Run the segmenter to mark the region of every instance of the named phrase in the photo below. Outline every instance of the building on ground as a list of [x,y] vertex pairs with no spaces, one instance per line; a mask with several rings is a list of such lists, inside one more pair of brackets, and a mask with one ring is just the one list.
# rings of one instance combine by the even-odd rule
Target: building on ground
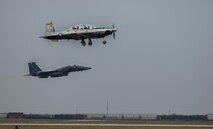
[[207,120],[213,120],[213,114],[207,114]]
[[16,119],[21,118],[23,118],[23,114],[24,116],[23,112],[9,112],[8,114],[7,112],[7,117],[6,118]]

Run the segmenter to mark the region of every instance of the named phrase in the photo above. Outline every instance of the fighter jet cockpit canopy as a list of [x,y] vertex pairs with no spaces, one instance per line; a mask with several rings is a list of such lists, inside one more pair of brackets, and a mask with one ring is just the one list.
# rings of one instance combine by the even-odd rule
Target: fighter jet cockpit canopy
[[74,30],[87,29],[96,29],[97,27],[92,25],[86,24],[78,24],[80,25],[76,25],[71,28]]

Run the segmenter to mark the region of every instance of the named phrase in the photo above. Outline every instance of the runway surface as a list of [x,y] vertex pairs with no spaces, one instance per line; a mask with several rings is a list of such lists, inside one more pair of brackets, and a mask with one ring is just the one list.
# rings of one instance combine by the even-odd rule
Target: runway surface
[[176,124],[178,125],[172,124],[94,124],[80,123],[74,124],[76,123],[52,123],[44,124],[26,123],[28,124],[24,123],[23,124],[21,123],[0,123],[0,127],[2,125],[6,126],[17,125],[34,126],[127,126],[131,127],[135,126],[148,127],[146,126],[153,127],[204,127],[213,128],[213,125],[182,125]]

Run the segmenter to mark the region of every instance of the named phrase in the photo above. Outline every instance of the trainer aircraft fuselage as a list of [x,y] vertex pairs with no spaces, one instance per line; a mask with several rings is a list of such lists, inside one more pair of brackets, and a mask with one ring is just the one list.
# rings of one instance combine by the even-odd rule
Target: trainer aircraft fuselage
[[[117,30],[113,24],[112,28],[98,28],[92,25],[84,24],[77,25],[65,30],[61,31],[55,31],[55,29],[52,22],[51,21],[46,23],[45,36],[42,36],[42,38],[52,40],[64,40],[62,39],[70,40],[68,39],[77,40],[81,40],[81,43],[84,47],[86,44],[85,40],[87,39],[88,41],[88,45],[92,45],[92,40],[90,39],[100,38],[104,38],[106,36],[113,34],[113,38],[115,39],[115,33]],[[106,42],[104,39],[103,44],[106,44]]]

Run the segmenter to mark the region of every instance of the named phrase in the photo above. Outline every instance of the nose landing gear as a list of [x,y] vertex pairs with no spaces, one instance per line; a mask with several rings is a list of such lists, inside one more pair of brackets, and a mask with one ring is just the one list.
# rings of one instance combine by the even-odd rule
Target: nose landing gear
[[106,44],[107,43],[105,39],[103,42],[103,44]]

